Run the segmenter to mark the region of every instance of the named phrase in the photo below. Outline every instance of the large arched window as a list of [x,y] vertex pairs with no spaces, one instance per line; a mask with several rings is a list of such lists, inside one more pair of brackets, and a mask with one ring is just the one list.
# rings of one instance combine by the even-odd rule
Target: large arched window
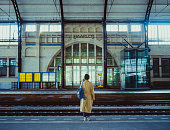
[[[84,76],[87,72],[90,76],[90,78],[89,80],[94,84],[92,85],[98,86],[100,81],[98,80],[102,79],[101,80],[103,79],[103,63],[102,48],[96,45],[91,44],[87,43],[78,43],[69,46],[65,48],[65,80],[66,86],[74,87],[75,86],[79,86],[81,81],[84,77]],[[119,70],[117,65],[114,59],[111,55],[111,54],[107,52],[107,59],[108,57],[107,64],[107,77],[108,75],[107,81],[108,85],[112,86],[116,83],[119,83],[120,79],[119,78]],[[61,62],[61,52],[58,52],[57,54],[52,60],[48,68],[48,71],[51,72],[57,72],[58,74],[58,82],[61,82],[61,74],[60,70]],[[102,75],[100,79],[99,76],[100,72]]]

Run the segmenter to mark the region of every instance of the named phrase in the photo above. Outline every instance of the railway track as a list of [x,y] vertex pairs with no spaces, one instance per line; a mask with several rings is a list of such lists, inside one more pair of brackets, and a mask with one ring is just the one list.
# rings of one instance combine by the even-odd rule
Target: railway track
[[[3,107],[1,105],[0,110],[0,116],[66,116],[81,115],[81,114],[79,110],[80,109],[79,106],[21,106]],[[148,105],[142,106],[142,105],[140,106],[94,106],[92,111],[92,115],[170,115],[170,107],[169,105],[165,106],[153,105]]]

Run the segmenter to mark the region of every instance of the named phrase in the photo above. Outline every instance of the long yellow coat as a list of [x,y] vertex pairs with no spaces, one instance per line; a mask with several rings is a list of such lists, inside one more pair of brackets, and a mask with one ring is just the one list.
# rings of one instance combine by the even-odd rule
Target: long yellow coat
[[85,80],[82,87],[83,89],[84,94],[85,98],[85,101],[84,98],[80,100],[80,112],[92,113],[91,112],[94,99],[95,101],[94,89],[92,83],[87,80]]

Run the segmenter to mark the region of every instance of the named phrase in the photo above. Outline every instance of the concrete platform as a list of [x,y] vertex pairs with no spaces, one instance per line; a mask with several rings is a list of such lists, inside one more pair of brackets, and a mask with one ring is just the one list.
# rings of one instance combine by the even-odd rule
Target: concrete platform
[[134,116],[128,115],[118,116],[112,115],[114,116],[93,116],[91,117],[91,121],[83,121],[83,117],[79,116],[47,116],[43,117],[39,116],[35,117],[36,116],[30,117],[32,116],[22,116],[10,117],[6,116],[0,117],[0,126],[1,130],[169,130],[170,126],[170,116],[168,115],[139,115]]
[[[40,90],[0,90],[0,94],[76,94],[76,90],[68,90],[70,89],[66,90],[52,90],[42,89]],[[120,93],[124,94],[128,93],[126,94],[141,93],[146,94],[146,93],[150,94],[149,93],[153,94],[151,93],[170,93],[170,90],[142,90],[138,91],[140,90],[136,91],[138,90],[131,91],[133,90],[129,91],[124,91],[116,90],[118,91],[113,90],[109,89],[111,90],[100,89],[100,90],[98,89],[94,91],[96,95],[97,94],[122,94]]]

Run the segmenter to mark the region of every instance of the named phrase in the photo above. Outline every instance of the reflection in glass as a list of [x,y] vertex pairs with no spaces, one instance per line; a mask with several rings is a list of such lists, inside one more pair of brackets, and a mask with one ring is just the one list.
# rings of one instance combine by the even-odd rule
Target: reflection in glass
[[79,44],[74,44],[73,47],[73,56],[79,57]]
[[85,74],[87,74],[87,66],[81,66],[81,80],[84,79]]
[[72,59],[71,58],[67,58],[66,61],[67,64],[71,64],[72,63]]
[[96,47],[96,56],[102,56],[102,48],[101,48],[97,46]]
[[95,66],[89,66],[89,73],[90,79],[88,80],[94,84],[95,84]]
[[73,81],[74,85],[80,85],[80,66],[73,66]]
[[82,57],[86,57],[87,55],[87,44],[86,43],[82,43],[81,46],[81,55]]
[[89,44],[88,48],[89,46],[89,57],[93,57],[94,55],[94,45],[90,44]]
[[72,57],[72,46],[70,46],[66,48],[66,56],[70,57],[71,55]]
[[66,66],[66,85],[72,85],[72,66]]
[[74,63],[79,63],[79,59],[78,58],[74,58]]
[[100,80],[98,74],[101,73],[102,73],[102,79],[101,77],[103,83],[103,70],[102,66],[96,66],[96,75],[97,83],[98,85],[100,81],[98,80]]
[[55,73],[49,73],[49,82],[55,82]]

